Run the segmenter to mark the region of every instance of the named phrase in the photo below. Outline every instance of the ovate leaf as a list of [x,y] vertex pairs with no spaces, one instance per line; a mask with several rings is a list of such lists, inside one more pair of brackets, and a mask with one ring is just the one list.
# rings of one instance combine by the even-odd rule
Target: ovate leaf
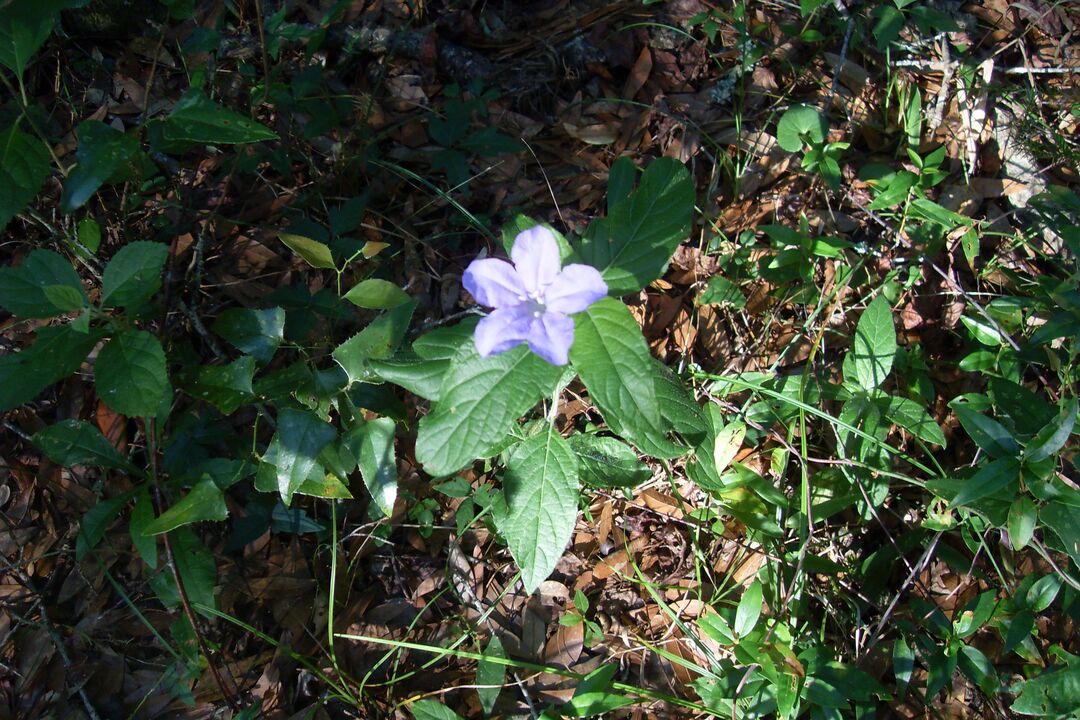
[[367,378],[370,372],[369,361],[387,359],[393,354],[405,335],[416,304],[410,300],[377,317],[358,333],[334,350],[333,357],[346,372],[350,382],[357,382]]
[[143,241],[137,241],[128,244],[119,250],[105,268],[102,277],[102,287],[101,304],[105,307],[138,307],[148,301],[161,287],[161,273],[169,254],[169,248],[166,244]]
[[760,581],[755,580],[744,592],[737,607],[735,621],[733,629],[737,638],[743,638],[753,630],[759,620],[763,607],[763,593]]
[[[23,210],[35,197],[49,175],[49,156],[47,147],[38,139],[21,131],[14,126],[0,134],[0,231],[4,228],[16,214]],[[10,8],[5,8],[1,13]]]
[[87,355],[102,337],[98,331],[80,332],[69,325],[40,328],[36,340],[30,347],[14,354],[0,355],[0,410],[8,410],[32,400],[47,387],[75,372],[81,366]]
[[223,414],[228,415],[236,411],[239,407],[253,398],[253,387],[252,382],[255,369],[255,359],[250,356],[244,356],[229,364],[222,366],[206,366],[198,368],[192,379],[184,383],[184,388],[189,394],[207,401],[219,409]]
[[551,573],[570,539],[577,518],[578,484],[578,465],[576,457],[564,439],[549,425],[545,430],[525,440],[510,454],[503,483],[505,510],[496,512],[496,523],[521,571],[526,593],[531,594]]
[[42,46],[52,31],[56,16],[61,8],[59,3],[49,0],[38,2],[23,0],[5,4],[0,10],[0,61],[17,76],[22,77],[32,55]]
[[410,296],[396,284],[378,278],[370,278],[359,283],[347,292],[344,298],[361,308],[381,310],[394,308],[411,300]]
[[578,459],[581,479],[586,484],[598,487],[620,487],[631,488],[651,478],[653,470],[640,460],[632,448],[615,438],[582,433],[570,435],[567,442]]
[[187,494],[143,529],[144,535],[157,535],[196,522],[208,520],[223,520],[227,518],[228,511],[222,491],[210,476],[204,476]]
[[279,307],[260,310],[241,308],[235,308],[224,311],[217,318],[212,326],[213,331],[242,352],[250,355],[262,364],[269,363],[283,338],[285,323],[285,310]]
[[51,250],[37,249],[27,255],[20,265],[0,267],[0,305],[15,315],[24,318],[47,318],[84,307],[87,301],[79,276],[66,258]]
[[99,121],[90,120],[80,124],[77,131],[79,145],[76,154],[78,163],[65,179],[60,204],[61,211],[69,213],[86,203],[103,184],[132,176],[140,151],[139,141],[135,135],[122,132]]
[[451,474],[495,447],[511,430],[513,422],[552,391],[562,371],[529,351],[525,345],[482,359],[470,342],[462,347],[447,371],[438,402],[434,410],[420,421],[416,445],[416,456],[429,474],[437,477]]
[[158,339],[146,331],[128,330],[115,335],[100,351],[94,365],[95,383],[98,395],[110,408],[121,414],[132,417],[150,417],[155,416],[170,390],[167,374],[165,353]]
[[33,435],[33,443],[53,461],[66,467],[77,465],[94,465],[99,467],[133,469],[133,465],[126,460],[93,424],[80,420],[68,419],[45,428]]
[[1077,708],[1080,708],[1080,663],[1074,662],[1067,666],[1045,670],[1035,677],[1023,683],[1020,695],[1009,709],[1013,712],[1022,715],[1029,715],[1048,720],[1052,718],[1074,718]]
[[144,529],[155,520],[154,504],[145,485],[137,496],[130,516],[129,531],[133,544],[142,559],[150,567],[154,569],[157,565],[157,539],[144,533]]
[[857,384],[861,388],[868,391],[880,387],[891,371],[897,350],[896,335],[893,323],[891,307],[883,295],[878,295],[864,311],[857,326],[852,349],[852,363],[855,377],[846,379]]
[[417,700],[407,707],[412,714],[415,720],[462,720],[461,716],[438,701],[437,700]]
[[291,501],[292,496],[306,479],[317,463],[316,459],[325,446],[334,440],[337,434],[332,426],[310,413],[289,408],[285,408],[279,413],[277,430],[270,446],[276,471],[277,487],[283,501],[287,506]]
[[299,255],[310,265],[317,268],[332,269],[336,268],[330,249],[327,245],[301,235],[279,232],[278,237],[287,246]]
[[176,104],[161,128],[163,138],[170,143],[221,144],[242,144],[277,139],[276,133],[240,114],[216,104],[195,88],[187,92]]

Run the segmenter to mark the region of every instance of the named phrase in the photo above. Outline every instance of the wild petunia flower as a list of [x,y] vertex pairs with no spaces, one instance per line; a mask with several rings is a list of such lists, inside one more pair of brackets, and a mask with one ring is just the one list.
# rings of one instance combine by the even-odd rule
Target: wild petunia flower
[[512,264],[500,259],[482,259],[471,262],[463,275],[463,285],[480,304],[495,309],[478,323],[474,337],[476,348],[482,357],[500,353],[526,342],[532,351],[554,365],[566,365],[574,336],[574,323],[569,315],[583,311],[607,294],[607,287],[598,270],[585,264],[571,264],[560,269],[559,247],[551,231],[539,225],[517,235],[511,251]]

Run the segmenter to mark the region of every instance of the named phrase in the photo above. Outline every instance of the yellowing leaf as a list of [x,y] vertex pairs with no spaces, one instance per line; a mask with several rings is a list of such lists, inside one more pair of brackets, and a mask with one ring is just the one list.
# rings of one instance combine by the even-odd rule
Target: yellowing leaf
[[299,255],[309,264],[317,268],[336,269],[329,247],[324,244],[301,235],[279,232],[279,238],[282,242]]

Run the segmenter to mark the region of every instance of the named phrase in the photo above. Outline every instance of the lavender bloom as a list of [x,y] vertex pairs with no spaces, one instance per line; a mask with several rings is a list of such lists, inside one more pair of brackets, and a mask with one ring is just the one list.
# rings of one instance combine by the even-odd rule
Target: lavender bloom
[[566,365],[574,336],[574,322],[568,315],[580,312],[607,294],[607,286],[597,269],[583,264],[570,264],[560,270],[560,255],[557,242],[552,232],[540,225],[517,234],[511,252],[512,264],[500,259],[475,259],[464,272],[463,285],[479,303],[496,309],[478,323],[474,337],[476,348],[482,357],[500,353],[527,342],[532,351],[554,365]]

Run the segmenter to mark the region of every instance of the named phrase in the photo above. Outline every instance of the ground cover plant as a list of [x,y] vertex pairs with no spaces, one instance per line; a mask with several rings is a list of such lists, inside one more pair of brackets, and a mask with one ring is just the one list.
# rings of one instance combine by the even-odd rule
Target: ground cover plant
[[1076,717],[1080,706],[1080,468],[1076,455],[1080,229],[1076,8],[1068,3],[834,2],[466,2],[14,0],[0,5],[0,556],[0,718],[665,718]]

